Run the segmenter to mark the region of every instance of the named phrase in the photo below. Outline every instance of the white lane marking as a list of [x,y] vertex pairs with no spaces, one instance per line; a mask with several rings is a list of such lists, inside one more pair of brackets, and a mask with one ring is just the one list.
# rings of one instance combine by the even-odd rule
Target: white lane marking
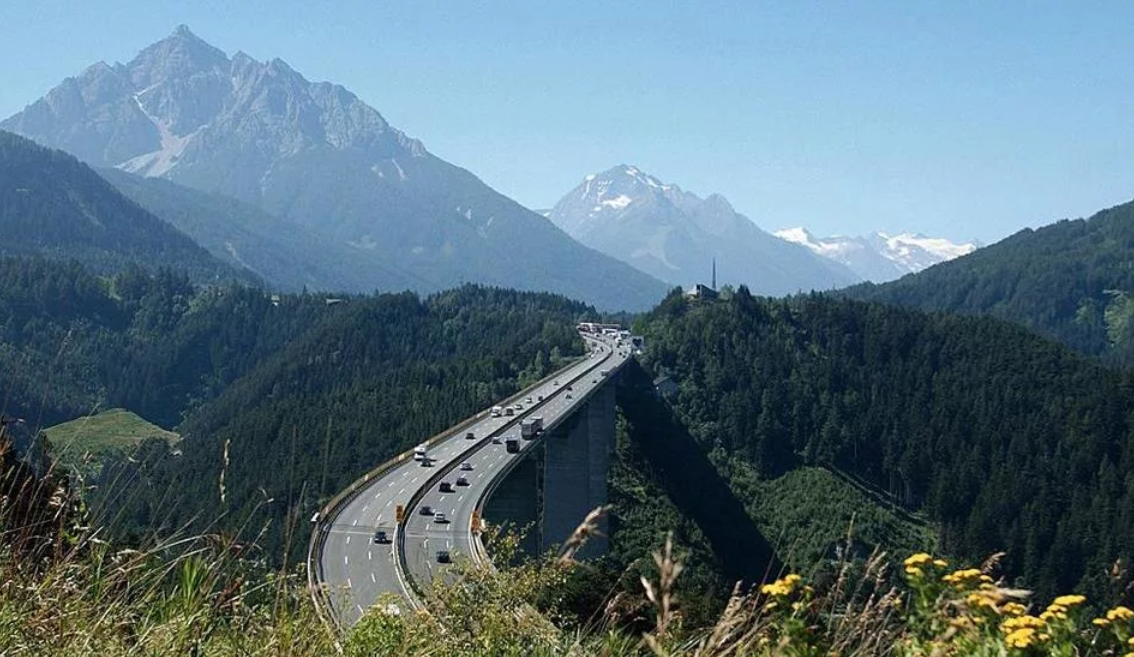
[[362,511],[364,512],[368,510],[369,506],[370,505],[367,505],[363,507]]
[[351,540],[351,535],[348,535],[346,539],[346,544],[349,545]]
[[349,561],[348,557],[349,556],[344,554],[344,565],[349,565]]
[[358,523],[357,517],[351,524],[356,526]]
[[370,577],[371,575],[372,583],[376,583],[376,578],[374,573],[372,571],[370,575]]
[[347,588],[352,588],[352,586],[350,578],[348,577],[346,581],[347,583]]
[[368,560],[372,560],[372,551],[368,549],[368,553],[367,551],[368,556]]
[[356,608],[357,607],[360,614],[364,613],[364,612],[360,604],[356,604]]
[[464,501],[463,500],[464,494],[463,496],[463,494],[458,497],[458,502]]

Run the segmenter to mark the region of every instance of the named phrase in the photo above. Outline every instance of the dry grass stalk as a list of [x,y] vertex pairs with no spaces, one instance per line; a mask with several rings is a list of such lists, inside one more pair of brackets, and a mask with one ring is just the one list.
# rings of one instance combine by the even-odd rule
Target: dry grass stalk
[[576,554],[584,547],[591,537],[604,536],[599,530],[599,521],[610,509],[610,505],[605,505],[594,508],[575,529],[565,542],[557,559],[558,565],[566,565],[574,563]]

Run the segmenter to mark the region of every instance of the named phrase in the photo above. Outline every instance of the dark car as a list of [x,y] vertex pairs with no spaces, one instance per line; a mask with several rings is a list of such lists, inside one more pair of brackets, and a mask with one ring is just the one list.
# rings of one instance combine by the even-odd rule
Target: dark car
[[440,550],[436,552],[437,563],[450,563],[451,559],[450,554],[448,550]]
[[419,511],[420,515],[433,515],[433,508],[428,505],[421,506]]
[[374,535],[373,542],[377,544],[384,544],[390,542],[388,534],[386,530],[377,530]]
[[453,492],[452,484],[448,481],[442,481],[439,485],[439,492]]
[[456,486],[468,486],[469,482],[465,476],[459,476],[456,480]]
[[468,439],[475,439],[475,432],[471,431],[470,431],[466,433],[465,438]]

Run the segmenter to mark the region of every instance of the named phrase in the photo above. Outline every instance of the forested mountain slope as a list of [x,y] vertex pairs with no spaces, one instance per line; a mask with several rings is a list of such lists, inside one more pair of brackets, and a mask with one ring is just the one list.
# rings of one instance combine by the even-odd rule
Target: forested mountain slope
[[123,196],[87,166],[68,154],[47,149],[15,134],[0,132],[0,255],[40,255],[57,259],[75,259],[100,272],[113,272],[135,262],[153,270],[163,266],[186,271],[196,281],[234,280],[255,281],[256,277],[239,267],[223,264],[181,232],[154,216]]
[[853,298],[883,301],[922,309],[967,313],[986,313],[1021,324],[1062,341],[1081,353],[1101,356],[1116,364],[1134,365],[1134,256],[1134,202],[1106,209],[1085,220],[1066,220],[1037,229],[1027,229],[976,252],[886,284],[853,286],[843,293]]
[[1134,468],[1134,392],[1129,375],[1108,369],[1016,327],[992,318],[928,315],[892,307],[814,296],[774,301],[756,299],[740,289],[731,301],[695,303],[673,294],[640,323],[649,345],[644,362],[656,373],[669,375],[680,385],[673,402],[676,413],[741,495],[804,465],[820,465],[844,473],[936,523],[946,552],[975,560],[1004,549],[1008,569],[1044,591],[1066,590],[1079,583],[1092,590],[1105,589],[1105,571],[1118,557],[1128,561],[1134,553],[1134,480],[1124,474]]
[[247,522],[265,530],[258,543],[273,559],[282,557],[288,524],[370,468],[548,372],[560,359],[582,352],[574,323],[595,313],[588,306],[553,295],[468,286],[422,299],[409,293],[330,299],[313,295],[284,295],[276,300],[262,290],[237,286],[194,288],[185,277],[130,270],[104,281],[73,264],[8,259],[0,261],[0,408],[36,428],[72,419],[99,409],[122,407],[183,436],[174,457],[164,440],[145,443],[137,455],[106,464],[91,500],[107,522],[135,535],[168,534],[179,529],[241,531]]
[[185,187],[161,178],[146,178],[115,169],[100,169],[99,173],[124,195],[189,236],[221,261],[256,272],[271,289],[292,292],[305,289],[333,292],[370,292],[376,290],[398,290],[414,288],[422,283],[354,247],[329,240],[310,229],[271,214],[253,205],[225,196]]

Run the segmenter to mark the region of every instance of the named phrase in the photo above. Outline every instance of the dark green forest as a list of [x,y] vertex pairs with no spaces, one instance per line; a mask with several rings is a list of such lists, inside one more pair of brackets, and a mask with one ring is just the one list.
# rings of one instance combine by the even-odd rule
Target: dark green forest
[[238,285],[195,288],[185,276],[164,271],[151,275],[135,267],[110,278],[98,278],[77,265],[40,260],[0,259],[0,395],[5,413],[41,427],[109,407],[125,407],[166,428],[177,427],[183,437],[175,453],[162,441],[147,443],[131,458],[106,463],[89,496],[97,518],[134,543],[183,531],[249,532],[272,559],[282,555],[289,525],[366,470],[538,378],[583,349],[573,325],[594,310],[555,295],[468,286],[422,299],[410,293],[330,298],[319,295],[273,295]]
[[1004,549],[1006,570],[1044,592],[1084,589],[1100,596],[1112,596],[1106,576],[1116,557],[1129,564],[1134,548],[1134,395],[1130,377],[1012,325],[990,318],[923,314],[898,308],[813,295],[785,300],[758,300],[741,288],[730,301],[702,303],[686,301],[677,291],[638,324],[650,347],[642,360],[652,372],[671,376],[680,386],[672,401],[675,414],[755,513],[762,482],[777,481],[807,466],[836,472],[908,511],[922,514],[937,529],[944,552],[975,561]]
[[997,243],[960,258],[886,284],[865,284],[847,289],[842,293],[853,298],[880,301],[931,311],[988,314],[1026,326],[1042,334],[1063,341],[1076,350],[1124,366],[1134,365],[1134,246],[1134,201],[1098,212],[1089,219],[1065,220],[1037,229],[1025,229]]

